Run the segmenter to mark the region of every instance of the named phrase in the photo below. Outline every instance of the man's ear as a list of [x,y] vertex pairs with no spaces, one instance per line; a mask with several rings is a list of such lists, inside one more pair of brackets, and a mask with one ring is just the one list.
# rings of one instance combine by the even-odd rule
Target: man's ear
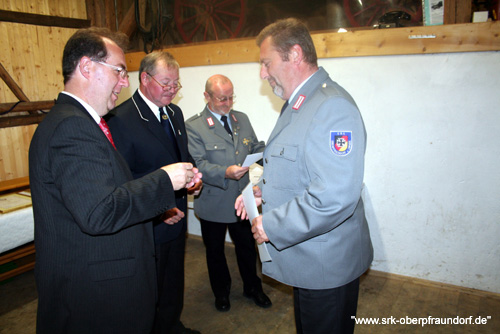
[[303,51],[301,47],[297,44],[296,44],[290,48],[290,59],[292,62],[297,64],[301,62],[303,58]]
[[92,61],[89,57],[85,56],[80,59],[79,65],[78,67],[81,74],[83,76],[88,79],[90,75],[90,69],[92,65]]
[[147,84],[147,80],[148,74],[145,72],[141,72],[140,76],[140,80],[142,85],[146,85]]

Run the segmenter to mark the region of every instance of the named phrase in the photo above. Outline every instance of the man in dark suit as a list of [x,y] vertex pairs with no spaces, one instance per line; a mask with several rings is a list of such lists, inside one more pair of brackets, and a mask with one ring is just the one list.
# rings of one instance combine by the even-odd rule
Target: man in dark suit
[[[125,158],[135,178],[139,178],[166,164],[181,162],[193,162],[188,150],[183,114],[180,108],[171,102],[181,87],[179,80],[179,65],[170,53],[157,51],[149,54],[141,61],[139,72],[140,86],[133,96],[110,113],[108,121],[117,149]],[[183,304],[184,282],[184,259],[187,224],[186,220],[187,202],[187,189],[181,189],[175,193],[176,207],[154,218],[154,234],[156,253],[158,288],[159,296],[155,319],[155,333],[200,333],[184,326],[180,320]]]
[[189,163],[164,166],[138,180],[134,180],[126,162],[116,150],[106,125],[102,118],[113,107],[122,88],[129,85],[123,48],[126,40],[106,29],[91,28],[77,31],[66,44],[63,56],[64,91],[59,96],[55,105],[38,127],[33,137],[29,152],[30,180],[34,212],[36,257],[35,274],[38,292],[37,333],[82,333],[150,333],[153,323],[156,294],[153,230],[149,219],[176,206],[174,191],[197,183],[201,175]]

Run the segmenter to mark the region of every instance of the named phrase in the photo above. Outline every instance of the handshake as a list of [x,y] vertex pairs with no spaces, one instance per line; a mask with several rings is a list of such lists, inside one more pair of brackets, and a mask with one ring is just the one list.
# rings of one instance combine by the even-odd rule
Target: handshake
[[184,188],[191,188],[196,185],[201,187],[201,182],[202,174],[190,163],[185,163],[181,162],[161,167],[169,176],[174,189],[174,190],[178,190]]

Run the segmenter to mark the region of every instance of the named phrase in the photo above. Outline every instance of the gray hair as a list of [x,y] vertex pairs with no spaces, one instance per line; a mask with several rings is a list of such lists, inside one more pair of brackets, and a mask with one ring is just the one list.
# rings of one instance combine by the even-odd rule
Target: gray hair
[[147,54],[142,60],[140,64],[139,73],[139,80],[141,73],[145,72],[155,76],[156,72],[157,66],[161,61],[166,65],[168,69],[179,69],[180,67],[178,63],[175,59],[172,54],[166,51],[154,51],[154,52]]

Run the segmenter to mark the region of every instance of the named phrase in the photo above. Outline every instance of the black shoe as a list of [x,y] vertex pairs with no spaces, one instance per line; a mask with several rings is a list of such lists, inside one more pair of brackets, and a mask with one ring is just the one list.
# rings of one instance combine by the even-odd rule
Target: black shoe
[[231,306],[230,305],[229,297],[220,297],[215,299],[215,306],[217,310],[221,312],[225,312],[229,311]]
[[244,296],[253,300],[257,306],[264,308],[269,308],[272,304],[272,303],[268,296],[261,290],[252,290],[249,292],[244,292]]
[[201,334],[201,332],[193,329],[188,328],[184,328],[182,332],[180,333],[185,334]]

